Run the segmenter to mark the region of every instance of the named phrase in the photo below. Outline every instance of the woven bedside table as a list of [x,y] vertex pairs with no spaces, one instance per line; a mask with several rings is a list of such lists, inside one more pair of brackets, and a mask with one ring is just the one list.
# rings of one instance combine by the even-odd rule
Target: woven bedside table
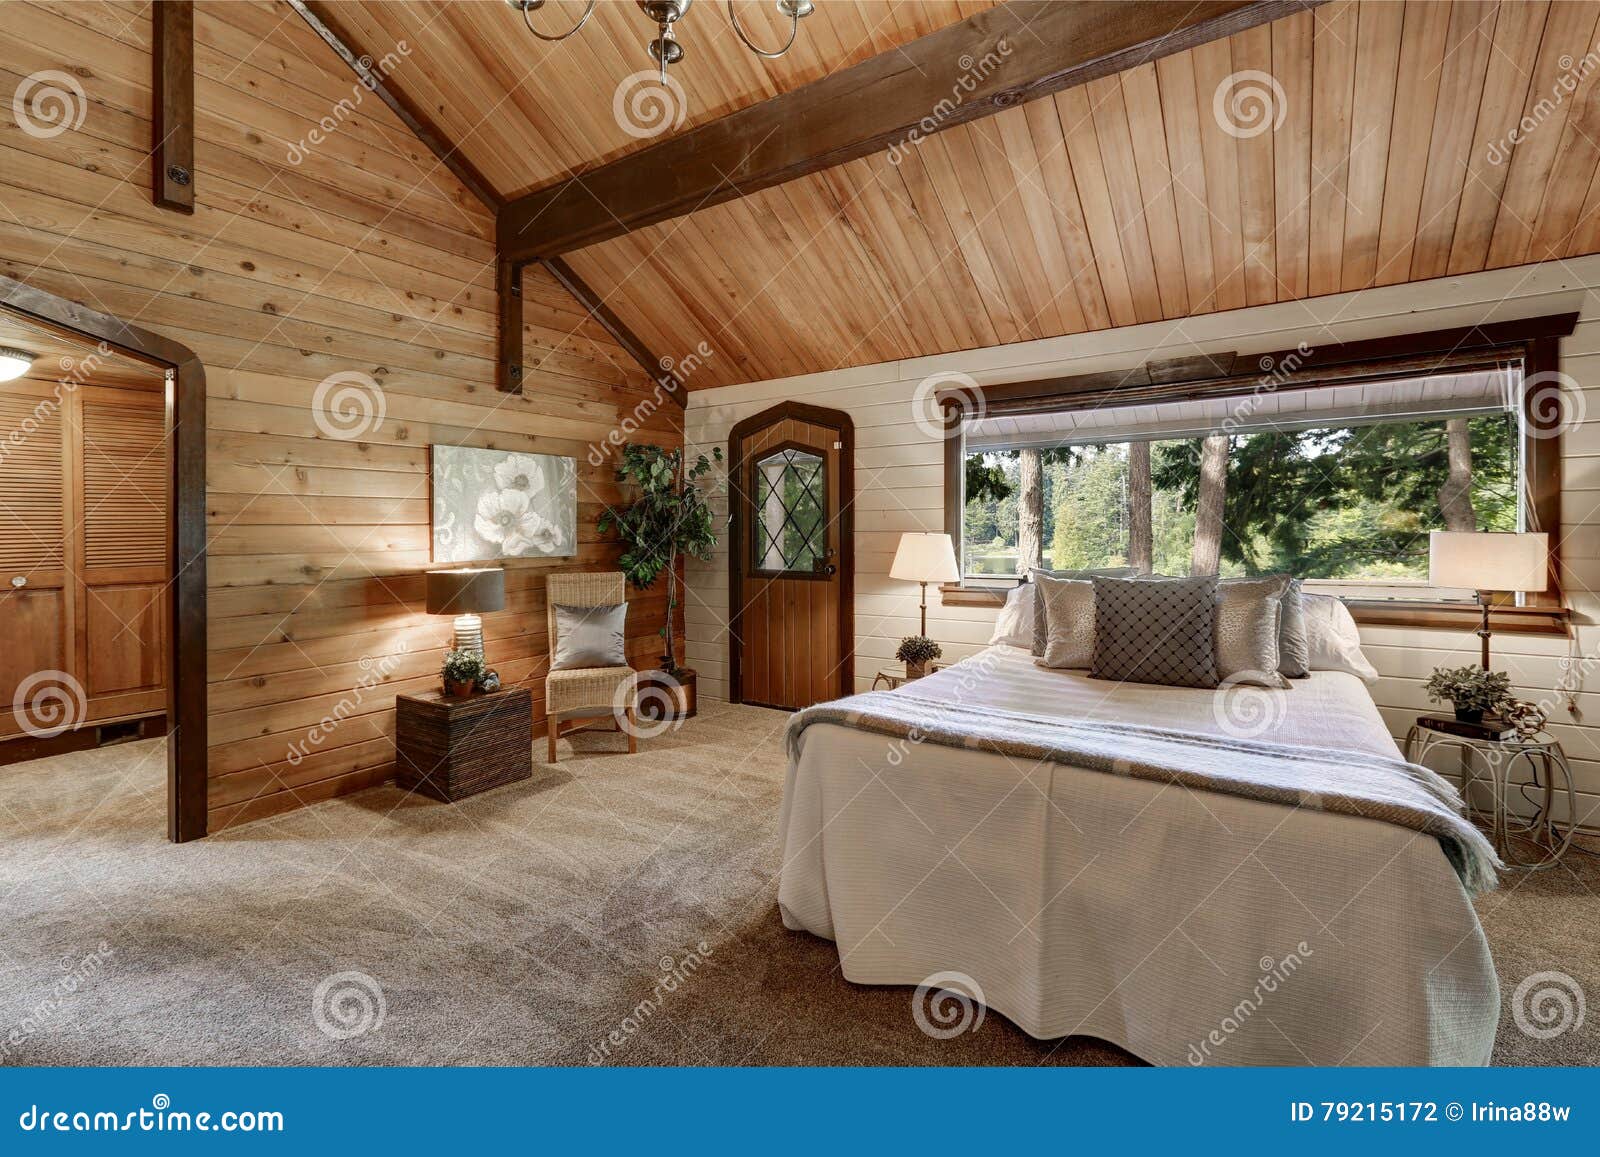
[[396,697],[396,785],[449,803],[515,781],[531,778],[532,738],[531,693],[526,687],[456,698],[436,692]]

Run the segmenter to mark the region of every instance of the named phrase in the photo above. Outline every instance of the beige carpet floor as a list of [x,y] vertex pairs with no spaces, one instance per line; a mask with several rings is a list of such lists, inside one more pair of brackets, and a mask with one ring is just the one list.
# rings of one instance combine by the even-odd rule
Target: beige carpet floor
[[[783,929],[776,911],[776,816],[783,780],[779,712],[709,704],[699,717],[628,758],[615,734],[574,735],[557,767],[535,763],[535,779],[449,806],[381,787],[180,847],[163,841],[164,748],[151,741],[0,769],[0,1063],[19,1064],[770,1064],[1125,1064],[1134,1060],[1116,1047],[1083,1038],[1038,1043],[993,1014],[976,1031],[937,1041],[916,1028],[909,988],[859,987],[841,978],[833,944]],[[1497,1062],[1600,1064],[1600,1009],[1589,1008],[1582,1027],[1542,1040],[1518,1030],[1509,1007],[1518,984],[1535,972],[1564,972],[1592,998],[1600,994],[1600,860],[1578,855],[1546,874],[1514,874],[1480,908],[1501,975],[1504,1005]]]

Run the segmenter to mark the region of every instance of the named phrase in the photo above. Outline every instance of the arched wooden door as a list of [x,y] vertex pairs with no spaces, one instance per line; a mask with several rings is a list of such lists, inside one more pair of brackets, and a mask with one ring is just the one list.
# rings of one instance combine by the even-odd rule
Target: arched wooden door
[[787,401],[737,423],[730,434],[730,700],[791,710],[853,693],[853,423],[844,412]]

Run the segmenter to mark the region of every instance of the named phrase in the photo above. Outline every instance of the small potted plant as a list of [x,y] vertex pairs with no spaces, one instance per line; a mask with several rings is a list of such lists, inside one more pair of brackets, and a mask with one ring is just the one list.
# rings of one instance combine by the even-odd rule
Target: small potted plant
[[928,663],[942,656],[942,648],[926,636],[917,635],[903,638],[896,652],[896,658],[905,664],[906,676],[909,680],[926,676]]
[[1485,671],[1478,667],[1467,666],[1458,668],[1435,668],[1424,688],[1431,702],[1451,702],[1457,720],[1469,723],[1481,723],[1486,714],[1493,715],[1513,702],[1508,674]]
[[442,670],[445,695],[452,697],[465,697],[471,695],[479,681],[488,672],[482,656],[473,651],[450,650],[446,655]]

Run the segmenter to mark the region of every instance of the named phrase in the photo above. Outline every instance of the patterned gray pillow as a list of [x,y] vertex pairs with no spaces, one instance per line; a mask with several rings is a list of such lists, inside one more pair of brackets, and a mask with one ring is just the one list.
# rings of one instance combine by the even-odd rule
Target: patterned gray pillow
[[550,670],[627,666],[625,638],[627,602],[617,604],[583,607],[558,604],[555,608],[557,631],[557,650],[550,663]]
[[1279,673],[1291,679],[1309,678],[1310,672],[1310,655],[1308,634],[1301,594],[1301,580],[1297,578],[1290,581],[1283,596],[1280,609],[1279,654]]
[[1157,582],[1095,576],[1096,638],[1090,675],[1095,678],[1173,686],[1215,688],[1218,684],[1214,645],[1217,576],[1211,575]]
[[1092,660],[1096,627],[1094,589],[1091,581],[1059,579],[1037,571],[1033,579],[1040,592],[1046,613],[1048,637],[1045,652],[1036,662],[1040,666],[1064,669],[1088,669]]
[[[1132,576],[1139,572],[1130,567],[1115,568],[1046,570],[1041,568],[1030,568],[1029,576],[1044,575],[1058,579],[1077,580],[1087,580],[1097,576],[1118,577]],[[1035,658],[1044,656],[1047,645],[1047,626],[1042,596],[1037,585],[1033,583],[1034,589],[1034,619],[1032,653]]]

